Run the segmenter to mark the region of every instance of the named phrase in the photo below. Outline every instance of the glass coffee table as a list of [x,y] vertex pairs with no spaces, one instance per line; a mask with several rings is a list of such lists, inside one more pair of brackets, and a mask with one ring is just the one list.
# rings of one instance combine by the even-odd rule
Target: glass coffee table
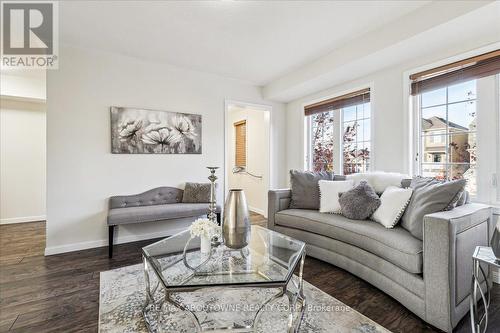
[[[287,332],[297,332],[304,313],[306,301],[303,291],[303,282],[302,275],[305,256],[305,243],[259,226],[252,226],[250,241],[247,247],[241,250],[230,249],[222,244],[214,244],[209,254],[200,253],[200,238],[192,238],[188,230],[142,248],[146,287],[146,302],[143,308],[143,316],[150,332],[162,332],[161,324],[158,319],[160,314],[164,313],[166,307],[173,306],[187,314],[191,319],[197,332],[206,331],[246,332],[255,330],[264,309],[285,295],[289,300],[287,324]],[[271,296],[258,305],[252,323],[247,325],[232,325],[220,327],[205,327],[191,304],[183,304],[179,299],[178,294],[218,288],[222,289],[255,288],[267,288],[276,290]],[[293,275],[298,268],[298,276]]]

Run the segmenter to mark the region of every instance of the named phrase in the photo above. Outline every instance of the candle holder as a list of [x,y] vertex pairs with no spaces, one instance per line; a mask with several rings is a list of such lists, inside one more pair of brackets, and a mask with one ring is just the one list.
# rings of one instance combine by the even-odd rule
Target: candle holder
[[210,193],[209,211],[208,216],[207,216],[210,221],[215,222],[217,223],[216,206],[215,183],[218,178],[215,174],[216,170],[220,167],[208,167],[206,168],[210,170],[210,175],[208,178],[211,184]]

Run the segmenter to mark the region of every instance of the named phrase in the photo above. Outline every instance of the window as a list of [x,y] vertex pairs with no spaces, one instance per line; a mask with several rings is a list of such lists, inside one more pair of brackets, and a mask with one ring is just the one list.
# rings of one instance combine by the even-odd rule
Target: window
[[[442,179],[460,179],[465,178],[469,180],[469,184],[473,184],[476,173],[476,117],[477,113],[476,106],[476,80],[471,80],[460,84],[452,85],[420,94],[419,99],[421,124],[420,133],[422,142],[421,151],[421,175]],[[470,194],[475,194],[476,189],[469,185]]]
[[235,135],[235,167],[246,167],[246,119],[238,122],[234,123]]
[[415,128],[416,173],[423,176],[446,180],[467,179],[466,187],[472,197],[479,201],[493,202],[497,200],[496,177],[497,170],[499,130],[498,120],[499,115],[498,104],[499,93],[500,51],[490,53],[413,75],[411,90],[416,117]]
[[339,141],[334,140],[334,111],[330,111],[311,115],[311,125],[310,129],[311,135],[311,159],[310,163],[313,170],[316,171],[333,171],[333,165],[334,143]]
[[368,171],[370,166],[371,142],[371,130],[370,89],[366,89],[307,106],[305,112],[308,130],[308,151],[306,162],[309,169],[316,171],[334,171],[338,173],[349,174]]
[[370,103],[369,102],[341,109],[342,117],[342,127],[343,139],[342,143],[343,147],[342,151],[343,161],[343,174],[346,175],[354,173],[365,172],[369,170],[369,165],[371,146],[371,133],[370,110]]
[[433,162],[437,163],[442,162],[443,158],[442,160],[442,154],[432,154],[432,158]]

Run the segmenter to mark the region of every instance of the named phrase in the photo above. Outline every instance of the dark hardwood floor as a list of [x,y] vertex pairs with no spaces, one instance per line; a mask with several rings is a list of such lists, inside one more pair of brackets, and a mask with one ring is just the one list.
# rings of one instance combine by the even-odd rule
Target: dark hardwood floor
[[[108,259],[107,247],[93,249],[45,257],[43,253],[45,245],[45,222],[35,222],[0,226],[0,332],[97,332],[99,297],[99,272],[141,262],[140,248],[156,240],[115,245],[114,259]],[[393,299],[371,285],[343,270],[322,261],[307,257],[305,265],[304,276],[306,280],[314,285],[394,332],[438,332],[439,330],[429,326]],[[496,284],[493,289],[491,315],[488,332],[500,332],[500,288]],[[470,332],[469,319],[467,315],[458,325],[456,332]],[[266,221],[262,216],[254,214],[252,218],[253,223],[266,226]]]

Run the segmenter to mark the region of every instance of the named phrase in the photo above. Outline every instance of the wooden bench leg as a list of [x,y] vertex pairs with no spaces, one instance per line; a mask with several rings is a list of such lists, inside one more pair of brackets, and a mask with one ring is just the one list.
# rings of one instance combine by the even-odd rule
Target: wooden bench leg
[[112,226],[109,226],[109,258],[112,258],[113,252],[113,242],[114,230],[115,226],[114,225],[110,225]]

